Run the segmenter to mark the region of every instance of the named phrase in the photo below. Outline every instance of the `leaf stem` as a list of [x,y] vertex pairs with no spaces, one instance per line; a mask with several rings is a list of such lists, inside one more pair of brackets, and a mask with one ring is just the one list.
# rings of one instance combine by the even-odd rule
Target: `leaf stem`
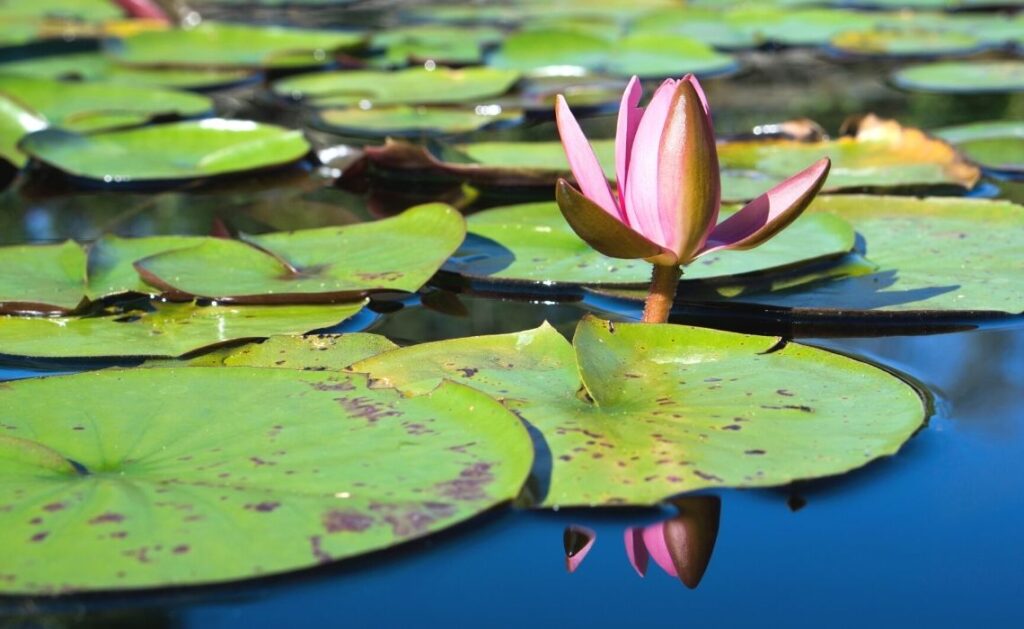
[[681,268],[677,265],[656,265],[653,268],[650,290],[645,304],[642,321],[646,323],[666,323],[668,318],[682,273]]

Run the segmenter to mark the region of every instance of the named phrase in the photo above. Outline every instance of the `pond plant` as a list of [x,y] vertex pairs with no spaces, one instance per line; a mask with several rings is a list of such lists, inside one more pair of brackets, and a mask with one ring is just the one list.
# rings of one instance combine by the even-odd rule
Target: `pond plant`
[[666,322],[681,276],[681,269],[700,257],[717,251],[751,249],[761,244],[792,223],[812,201],[828,175],[831,160],[823,158],[750,202],[724,221],[718,224],[721,195],[716,142],[708,102],[695,75],[688,75],[680,80],[666,79],[656,91],[646,109],[638,107],[643,90],[636,76],[630,80],[619,108],[615,146],[617,196],[612,193],[599,163],[563,96],[558,98],[556,111],[558,127],[568,160],[580,190],[561,178],[556,185],[556,201],[566,219],[579,236],[606,256],[631,259],[643,258],[654,266],[650,290],[643,313],[644,322]]

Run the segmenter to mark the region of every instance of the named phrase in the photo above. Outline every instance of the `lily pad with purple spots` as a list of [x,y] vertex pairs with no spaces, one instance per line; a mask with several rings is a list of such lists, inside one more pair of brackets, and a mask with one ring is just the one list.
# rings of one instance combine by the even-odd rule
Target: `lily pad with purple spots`
[[373,387],[363,375],[281,369],[195,368],[115,370],[24,381],[0,386],[4,414],[0,436],[0,523],[4,531],[0,592],[30,594],[190,585],[255,577],[319,565],[392,546],[441,530],[517,496],[534,459],[530,438],[518,419],[491,398],[467,386],[447,382],[425,395],[408,397],[392,389]]
[[588,316],[579,324],[572,345],[550,326],[518,333],[443,341],[390,351],[354,364],[349,370],[368,374],[381,384],[412,392],[426,391],[446,379],[466,384],[495,397],[541,433],[550,455],[550,481],[535,499],[540,506],[650,505],[679,493],[708,488],[775,486],[803,479],[840,474],[894,453],[925,422],[926,404],[916,389],[887,371],[847,357],[770,337],[746,335],[685,326],[613,323]]

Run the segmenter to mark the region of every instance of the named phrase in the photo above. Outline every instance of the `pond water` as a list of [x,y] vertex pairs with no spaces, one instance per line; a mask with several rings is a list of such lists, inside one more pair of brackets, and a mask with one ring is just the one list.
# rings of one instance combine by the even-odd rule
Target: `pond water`
[[[870,360],[905,374],[930,395],[935,410],[928,425],[894,456],[844,476],[775,489],[706,492],[722,501],[717,541],[704,578],[693,591],[653,568],[643,580],[633,572],[623,548],[623,529],[664,519],[669,512],[655,509],[528,511],[497,509],[441,534],[347,562],[275,577],[220,586],[51,598],[0,598],[0,625],[181,627],[323,625],[609,626],[667,622],[687,626],[859,627],[864,626],[1024,626],[1024,548],[1019,535],[1024,519],[1024,329],[1019,318],[975,329],[928,335],[915,328],[852,336],[842,323],[792,328],[773,322],[742,322],[743,330],[792,335],[804,342]],[[99,235],[207,234],[215,217],[242,231],[259,232],[352,223],[390,215],[414,203],[436,199],[462,200],[462,189],[383,185],[353,174],[333,184],[331,171],[305,166],[203,188],[163,191],[81,190],[51,171],[4,193],[0,201],[0,244],[95,238]],[[809,49],[740,52],[741,73],[705,82],[720,136],[743,134],[758,125],[807,116],[834,133],[847,115],[871,112],[926,129],[972,121],[1024,118],[1024,95],[940,96],[897,91],[884,78],[899,62],[839,60]],[[556,293],[537,300],[454,294],[436,290],[422,300],[377,300],[371,313],[348,325],[388,336],[400,344],[530,329],[547,320],[569,337],[581,316],[599,302],[561,301]],[[216,95],[225,113],[296,125],[295,112],[262,108],[251,84]],[[562,532],[571,523],[595,529],[598,540],[578,572],[566,574]],[[0,381],[105,366],[6,359],[0,366]],[[266,11],[248,16],[258,21],[326,26],[353,21],[337,11]],[[1024,202],[1024,181],[987,176],[970,194]],[[486,134],[487,139],[552,139],[553,124],[544,123]],[[490,191],[468,204],[469,212],[521,198],[510,191]],[[671,321],[734,328],[737,323],[679,311]],[[610,134],[615,120],[609,117],[588,121],[590,130]],[[638,310],[619,309],[600,313],[621,320],[636,319]],[[323,147],[339,140],[313,131]],[[357,21],[376,20],[377,14],[365,10]]]

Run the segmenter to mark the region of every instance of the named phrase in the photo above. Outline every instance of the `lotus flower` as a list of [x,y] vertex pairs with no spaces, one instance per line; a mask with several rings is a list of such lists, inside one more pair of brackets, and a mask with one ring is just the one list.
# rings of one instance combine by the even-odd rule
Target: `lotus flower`
[[556,117],[560,136],[579,190],[561,178],[556,185],[556,196],[560,209],[575,232],[599,252],[617,258],[644,258],[658,266],[686,265],[702,255],[726,249],[750,249],[767,240],[796,219],[820,190],[831,165],[827,157],[780,183],[719,224],[720,180],[714,133],[707,102],[698,80],[691,74],[680,80],[667,79],[659,86],[646,110],[637,106],[643,93],[639,80],[633,76],[626,89],[619,109],[615,147],[617,194],[612,193],[595,154],[562,96],[557,98]]

